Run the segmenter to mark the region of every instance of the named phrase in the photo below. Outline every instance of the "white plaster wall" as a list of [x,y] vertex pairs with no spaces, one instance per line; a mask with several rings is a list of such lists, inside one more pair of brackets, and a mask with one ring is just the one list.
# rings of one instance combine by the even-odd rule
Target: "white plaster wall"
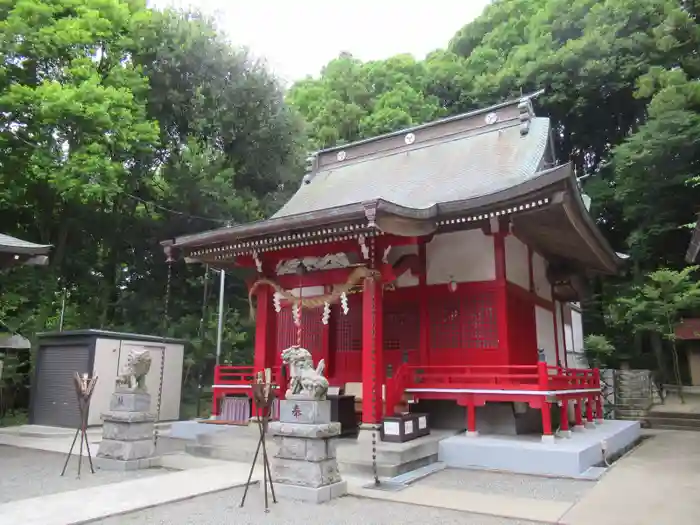
[[507,280],[529,291],[530,283],[528,257],[528,247],[514,235],[508,235],[505,239],[506,269],[506,276]]
[[567,346],[569,367],[576,368],[590,368],[589,364],[586,358],[583,347],[583,336],[582,315],[576,304],[570,305],[571,311],[571,346]]
[[562,315],[561,303],[557,301],[554,302],[556,321],[556,329],[557,341],[560,354],[560,360],[563,367],[564,364],[564,333],[563,329],[564,325],[564,318],[563,320]]
[[547,300],[552,300],[551,289],[551,285],[546,276],[547,262],[543,257],[536,253],[533,253],[532,263],[533,267],[533,278],[535,290],[537,295]]
[[545,353],[546,362],[551,365],[556,365],[556,353],[554,328],[553,313],[539,306],[535,306],[536,323],[537,343],[538,349],[543,349]]
[[427,244],[427,284],[443,284],[448,283],[452,280],[459,282],[489,281],[495,279],[494,248],[493,238],[484,234],[482,230],[478,229],[436,235],[431,242]]
[[[414,245],[406,245],[402,246],[392,247],[389,255],[388,260],[393,266],[402,256],[410,254],[418,254],[418,246]],[[407,271],[398,278],[395,285],[400,288],[405,287],[417,286],[419,283],[419,278],[410,271]]]

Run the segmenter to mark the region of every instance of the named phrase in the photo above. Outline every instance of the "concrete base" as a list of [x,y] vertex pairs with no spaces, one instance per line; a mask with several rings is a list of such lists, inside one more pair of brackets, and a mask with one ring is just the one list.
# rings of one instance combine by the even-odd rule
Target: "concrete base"
[[227,430],[238,429],[242,425],[234,425],[212,424],[200,423],[199,420],[192,420],[188,421],[181,421],[173,422],[170,426],[169,437],[177,439],[189,440],[194,441],[201,435],[206,435],[219,433]]
[[[347,482],[343,480],[332,484],[315,488],[297,485],[293,485],[284,483],[274,483],[275,496],[282,498],[313,503],[324,503],[332,499],[343,496],[347,494]],[[264,484],[260,483],[261,490]]]
[[[430,435],[422,437],[403,443],[383,442],[379,440],[379,432],[377,432],[376,454],[377,458],[377,472],[379,476],[391,478],[436,462],[438,458],[438,444],[440,440],[454,435],[456,431],[433,430]],[[336,442],[337,448],[337,457],[341,473],[351,475],[369,475],[373,473],[372,456],[371,430],[360,430],[357,439],[341,439]]]
[[448,467],[507,471],[528,474],[577,478],[586,477],[586,472],[593,467],[605,467],[603,452],[605,446],[608,462],[633,446],[640,438],[641,430],[639,422],[611,420],[584,432],[574,432],[570,438],[553,438],[544,443],[541,436],[481,436],[477,438],[467,438],[463,434],[442,440],[439,444],[439,460],[445,463]]
[[159,467],[161,466],[161,457],[156,457],[128,460],[121,460],[103,457],[94,457],[93,462],[95,469],[115,471],[127,471],[136,470]]

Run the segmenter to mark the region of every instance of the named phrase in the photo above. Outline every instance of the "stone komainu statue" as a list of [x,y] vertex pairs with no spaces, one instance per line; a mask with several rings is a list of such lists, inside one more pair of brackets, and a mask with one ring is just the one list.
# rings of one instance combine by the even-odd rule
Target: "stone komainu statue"
[[148,349],[140,350],[132,349],[129,353],[126,362],[116,380],[116,388],[125,388],[129,390],[138,390],[143,392],[147,391],[145,383],[145,379],[150,369],[152,360]]
[[323,375],[325,364],[324,360],[320,360],[317,367],[314,369],[311,354],[305,349],[295,345],[284,350],[281,355],[284,364],[289,365],[290,373],[290,380],[286,396],[302,396],[312,399],[321,400],[325,399],[329,385],[328,381]]

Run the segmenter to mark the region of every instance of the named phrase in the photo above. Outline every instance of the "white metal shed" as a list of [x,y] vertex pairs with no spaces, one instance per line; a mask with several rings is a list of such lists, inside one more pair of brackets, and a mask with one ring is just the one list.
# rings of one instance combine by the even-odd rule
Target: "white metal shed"
[[96,330],[78,330],[39,334],[37,357],[32,390],[29,418],[30,424],[76,428],[80,421],[73,379],[75,372],[99,376],[89,408],[88,426],[101,425],[101,414],[109,409],[110,399],[115,387],[115,380],[131,349],[149,349],[152,359],[151,369],[146,377],[146,387],[151,396],[151,411],[156,414],[159,388],[162,380],[162,397],[159,421],[179,420],[184,353],[184,341],[175,339],[144,335]]

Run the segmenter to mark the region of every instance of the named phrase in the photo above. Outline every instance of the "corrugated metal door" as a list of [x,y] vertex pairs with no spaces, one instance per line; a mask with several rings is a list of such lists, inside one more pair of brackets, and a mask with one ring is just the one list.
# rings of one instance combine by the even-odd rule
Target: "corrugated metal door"
[[81,373],[89,373],[88,367],[89,361],[89,345],[62,345],[60,346],[46,346],[39,349],[38,355],[37,372],[32,422],[37,425],[68,427],[77,428],[80,424],[80,417],[73,379],[75,372]]

